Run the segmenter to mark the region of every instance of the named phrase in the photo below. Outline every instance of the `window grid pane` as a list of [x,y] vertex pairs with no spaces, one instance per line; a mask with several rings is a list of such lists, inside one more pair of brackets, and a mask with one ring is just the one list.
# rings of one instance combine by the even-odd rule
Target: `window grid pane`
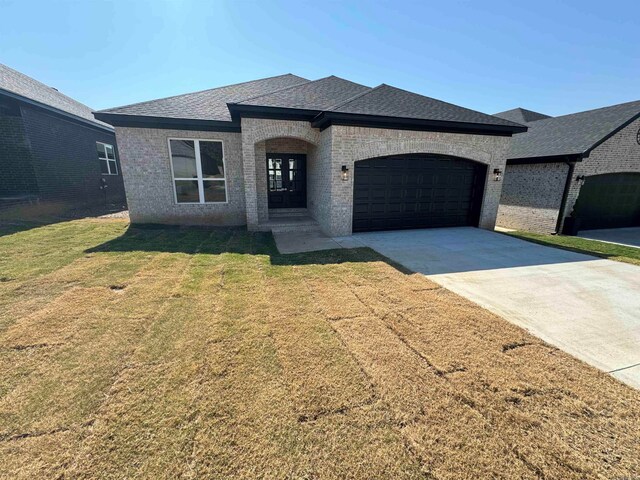
[[199,193],[198,182],[195,180],[176,180],[175,183],[176,195],[178,203],[199,203]]
[[217,180],[204,180],[203,184],[205,203],[215,203],[226,202],[226,195],[225,186],[226,182]]
[[197,178],[196,157],[194,141],[183,140],[171,140],[171,157],[173,168],[174,178]]
[[109,167],[108,163],[106,159],[100,159],[99,161],[100,165],[100,169],[102,174],[109,174]]
[[220,142],[204,141],[199,141],[199,150],[202,168],[202,172],[203,178],[224,178],[223,154],[222,149],[222,145]]

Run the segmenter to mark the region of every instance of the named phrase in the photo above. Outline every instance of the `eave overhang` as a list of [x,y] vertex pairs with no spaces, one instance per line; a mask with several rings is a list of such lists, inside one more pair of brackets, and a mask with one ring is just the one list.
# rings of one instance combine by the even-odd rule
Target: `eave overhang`
[[104,112],[94,112],[94,116],[98,119],[115,127],[147,128],[201,131],[240,132],[240,126],[239,122],[220,121],[212,120],[165,117],[134,115],[117,114]]
[[502,136],[508,136],[527,131],[527,126],[511,126],[435,120],[356,114],[333,112],[322,112],[312,120],[312,126],[323,130],[333,125],[356,126],[378,128],[457,133]]
[[111,133],[114,133],[113,129],[108,126],[99,124],[82,117],[70,113],[15,93],[4,89],[0,89],[0,95],[7,97],[30,106],[36,107],[54,116],[92,128]]
[[518,158],[513,158],[507,159],[507,165],[541,164],[548,163],[562,163],[581,162],[585,156],[585,155],[579,153],[577,154],[572,154],[558,155],[534,157]]

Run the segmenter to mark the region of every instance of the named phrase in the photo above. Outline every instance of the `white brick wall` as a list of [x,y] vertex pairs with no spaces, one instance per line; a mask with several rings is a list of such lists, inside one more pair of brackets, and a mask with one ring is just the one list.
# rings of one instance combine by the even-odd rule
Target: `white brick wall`
[[[178,130],[125,128],[117,126],[116,135],[119,149],[122,172],[130,215],[132,223],[141,223],[236,225],[246,224],[245,198],[241,149],[241,134],[226,132],[205,132]],[[228,204],[177,204],[174,197],[168,143],[168,138],[185,138],[223,140],[228,199]]]
[[[247,225],[249,229],[257,229],[268,217],[267,183],[265,157],[267,151],[290,153],[307,153],[308,209],[328,235],[346,235],[351,234],[354,161],[387,155],[416,153],[433,153],[451,155],[486,163],[488,172],[480,223],[481,228],[494,228],[502,182],[494,182],[491,172],[496,168],[505,169],[505,155],[511,138],[507,137],[334,126],[321,132],[311,127],[309,122],[243,118],[241,122],[242,133],[192,132],[187,131],[121,128],[116,129],[123,167],[123,174],[133,221],[185,224]],[[167,137],[223,139],[228,182],[229,204],[179,205],[174,202]],[[343,164],[350,169],[349,181],[342,181],[340,171]]]

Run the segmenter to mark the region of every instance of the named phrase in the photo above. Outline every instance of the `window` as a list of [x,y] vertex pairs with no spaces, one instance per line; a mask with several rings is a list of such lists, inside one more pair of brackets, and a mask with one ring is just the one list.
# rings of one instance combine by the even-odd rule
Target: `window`
[[177,203],[226,203],[227,199],[224,161],[223,154],[223,146],[221,141],[211,141],[187,139],[169,139],[169,145],[175,192]]
[[104,175],[117,175],[118,173],[114,147],[111,145],[97,142],[97,149],[101,172]]

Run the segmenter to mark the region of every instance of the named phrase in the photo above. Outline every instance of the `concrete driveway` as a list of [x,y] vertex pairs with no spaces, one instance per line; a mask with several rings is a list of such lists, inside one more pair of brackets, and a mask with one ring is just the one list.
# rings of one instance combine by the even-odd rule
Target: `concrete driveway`
[[431,279],[522,327],[546,341],[640,389],[640,267],[538,245],[493,232],[472,228],[437,229],[363,233],[354,235],[353,240],[370,247],[410,269],[425,274]]
[[612,243],[640,248],[640,227],[630,227],[628,228],[607,229],[591,230],[587,230],[579,232],[578,236],[587,239],[597,240]]

